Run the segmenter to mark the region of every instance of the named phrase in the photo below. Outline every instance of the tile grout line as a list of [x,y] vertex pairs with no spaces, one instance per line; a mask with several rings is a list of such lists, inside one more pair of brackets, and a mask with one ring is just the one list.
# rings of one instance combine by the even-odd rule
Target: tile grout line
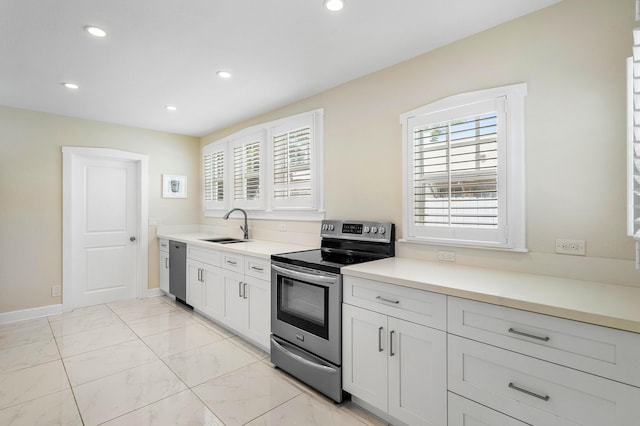
[[85,425],[86,423],[80,410],[74,388],[71,384],[70,377],[59,346],[58,343],[57,336],[55,335],[51,326],[51,319],[47,318],[50,329],[60,357],[60,361],[64,370],[65,374],[69,387],[69,389],[73,398],[74,404],[82,425]]

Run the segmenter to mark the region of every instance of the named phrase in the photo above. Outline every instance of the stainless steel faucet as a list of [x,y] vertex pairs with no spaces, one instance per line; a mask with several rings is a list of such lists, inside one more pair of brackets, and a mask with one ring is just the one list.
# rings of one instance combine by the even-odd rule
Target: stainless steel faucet
[[247,214],[245,210],[238,208],[234,208],[225,214],[223,217],[224,220],[227,220],[232,212],[237,211],[235,210],[242,212],[244,215],[244,227],[240,225],[240,229],[244,231],[244,235],[243,239],[248,240],[249,238],[248,229]]

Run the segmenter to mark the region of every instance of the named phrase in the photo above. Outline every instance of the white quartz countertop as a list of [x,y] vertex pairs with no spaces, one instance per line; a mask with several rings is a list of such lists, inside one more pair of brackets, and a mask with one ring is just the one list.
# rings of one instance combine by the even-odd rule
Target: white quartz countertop
[[344,275],[364,278],[469,299],[575,320],[640,333],[640,287],[622,286],[539,275],[446,264],[394,257],[387,259],[350,266],[341,269]]
[[181,242],[206,248],[221,250],[268,259],[273,254],[283,253],[313,249],[318,247],[312,247],[301,245],[288,243],[249,239],[248,241],[229,244],[224,244],[202,241],[202,239],[212,238],[227,237],[228,236],[217,235],[208,233],[189,232],[191,233],[176,233],[158,234],[156,237]]

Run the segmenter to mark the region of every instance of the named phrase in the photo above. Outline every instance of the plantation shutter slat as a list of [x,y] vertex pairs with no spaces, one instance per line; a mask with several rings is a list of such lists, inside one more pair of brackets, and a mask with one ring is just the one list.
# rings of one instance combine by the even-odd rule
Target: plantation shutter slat
[[311,153],[311,128],[307,126],[302,128],[273,135],[273,199],[311,198],[312,194]]
[[483,228],[496,228],[498,224],[498,165],[497,112],[489,112],[484,114],[420,126],[413,130],[414,221],[416,225],[429,226],[449,226]]
[[233,183],[234,191],[233,196],[235,200],[251,201],[260,199],[260,141],[254,141],[233,147]]
[[203,166],[204,172],[204,200],[210,202],[220,202],[224,201],[224,152],[219,151],[204,155],[204,162]]

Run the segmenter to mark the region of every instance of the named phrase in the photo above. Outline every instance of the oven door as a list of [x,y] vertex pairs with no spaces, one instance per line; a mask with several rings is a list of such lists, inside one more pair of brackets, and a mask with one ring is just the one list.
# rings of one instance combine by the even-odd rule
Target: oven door
[[272,293],[271,326],[272,333],[277,336],[337,365],[341,365],[341,316],[342,284],[341,275],[276,262],[272,262],[272,276],[271,289]]

